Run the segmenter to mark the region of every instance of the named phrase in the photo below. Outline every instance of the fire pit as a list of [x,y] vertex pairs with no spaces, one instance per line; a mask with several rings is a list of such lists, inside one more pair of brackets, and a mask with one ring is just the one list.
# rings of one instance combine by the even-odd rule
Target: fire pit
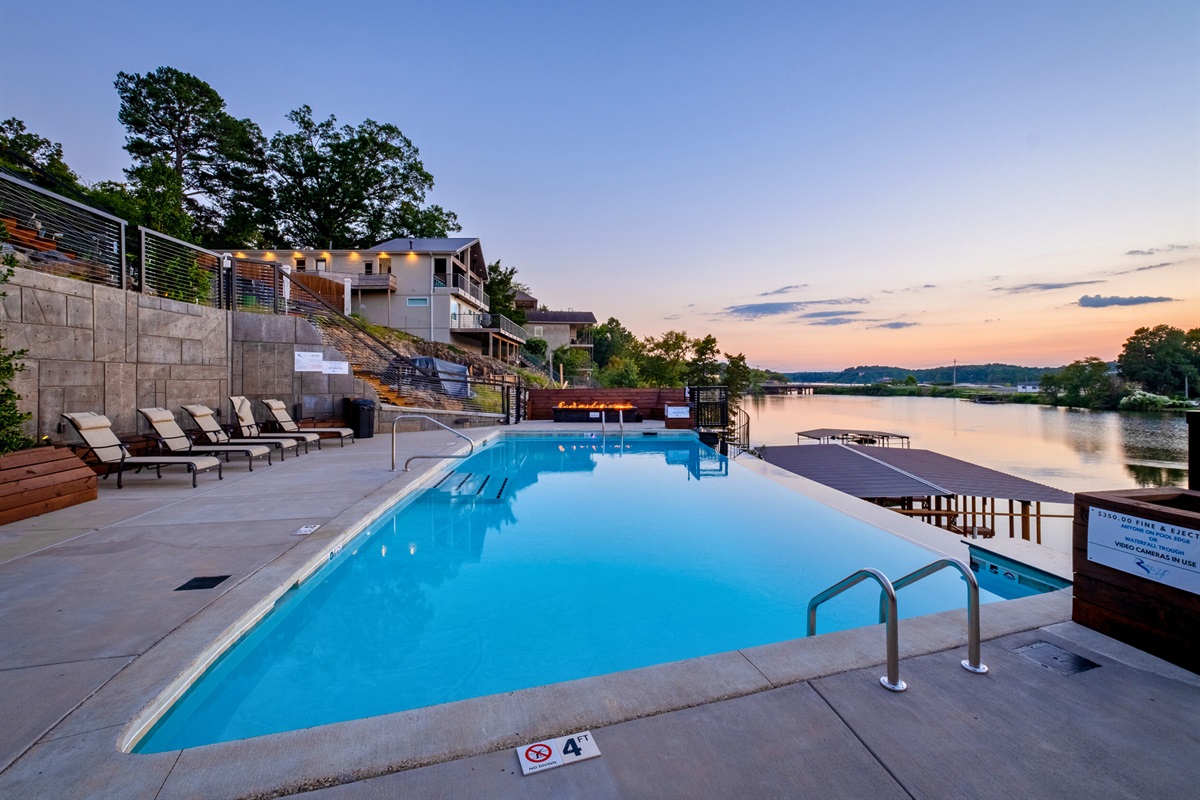
[[642,422],[642,418],[639,409],[628,403],[568,403],[564,402],[552,409],[554,421],[566,423],[605,422],[616,422],[623,421],[627,423]]

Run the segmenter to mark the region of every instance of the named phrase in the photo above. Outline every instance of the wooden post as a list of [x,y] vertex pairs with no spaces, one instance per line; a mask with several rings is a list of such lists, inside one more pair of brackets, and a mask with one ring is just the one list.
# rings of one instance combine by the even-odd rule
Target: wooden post
[[1021,501],[1021,516],[1022,540],[1030,541],[1030,511],[1031,503],[1028,501]]
[[1008,500],[1009,530],[1010,539],[1015,537],[1015,520],[1013,500],[1011,498]]

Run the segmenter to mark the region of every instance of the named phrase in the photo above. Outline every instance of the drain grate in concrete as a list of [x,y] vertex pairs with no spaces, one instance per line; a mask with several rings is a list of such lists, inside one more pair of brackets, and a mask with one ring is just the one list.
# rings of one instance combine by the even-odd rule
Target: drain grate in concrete
[[1013,652],[1024,657],[1035,663],[1064,675],[1074,675],[1101,666],[1097,663],[1044,641],[1039,641],[1017,648]]
[[219,576],[207,576],[195,577],[189,580],[184,584],[176,588],[174,591],[184,591],[210,589],[215,587],[229,578],[229,574]]

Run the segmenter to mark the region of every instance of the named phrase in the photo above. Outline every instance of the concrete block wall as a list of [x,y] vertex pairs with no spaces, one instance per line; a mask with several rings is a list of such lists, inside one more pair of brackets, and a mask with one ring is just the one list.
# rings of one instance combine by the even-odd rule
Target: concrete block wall
[[[229,394],[274,398],[304,405],[306,415],[338,415],[343,396],[376,397],[371,389],[352,377],[293,372],[295,350],[323,350],[317,330],[301,318],[218,310],[17,268],[0,301],[0,327],[6,349],[26,349],[25,368],[13,381],[22,409],[34,414],[25,431],[32,436],[50,435],[55,441],[73,441],[73,434],[58,431],[63,411],[94,411],[109,416],[119,436],[149,432],[135,409],[150,406],[166,407],[182,419],[181,405],[199,402],[219,410],[223,420],[229,419]],[[324,356],[329,360],[346,360],[331,349]]]
[[[351,375],[328,375],[317,373],[298,373],[294,371],[294,353],[322,351],[324,360],[343,361],[347,358],[336,349],[323,346],[319,332],[306,319],[290,316],[233,312],[233,334],[231,394],[245,396],[251,400],[256,419],[266,418],[265,410],[259,401],[263,399],[276,399],[284,402],[294,416],[297,403],[302,406],[301,416],[324,418],[342,416],[342,400],[347,397],[366,397],[378,402],[377,394],[369,385]],[[231,412],[225,400],[226,414]]]

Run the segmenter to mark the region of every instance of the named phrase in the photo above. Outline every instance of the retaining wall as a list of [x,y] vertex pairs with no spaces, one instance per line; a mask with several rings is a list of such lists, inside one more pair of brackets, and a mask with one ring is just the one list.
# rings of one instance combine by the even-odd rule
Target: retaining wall
[[[376,398],[372,388],[349,375],[335,376],[294,372],[294,352],[322,350],[327,360],[346,360],[335,350],[322,348],[318,331],[303,318],[219,310],[17,268],[0,301],[0,328],[6,349],[29,351],[22,360],[27,368],[13,380],[22,408],[34,416],[25,426],[28,435],[62,441],[71,437],[58,431],[63,411],[94,411],[109,416],[119,436],[148,432],[136,408],[159,405],[180,415],[184,403],[202,403],[220,411],[223,420],[229,419],[229,394],[244,394],[253,401],[270,396],[293,406],[302,402],[306,415],[340,416],[341,400],[346,395]],[[260,406],[255,408],[256,417],[264,416]]]

